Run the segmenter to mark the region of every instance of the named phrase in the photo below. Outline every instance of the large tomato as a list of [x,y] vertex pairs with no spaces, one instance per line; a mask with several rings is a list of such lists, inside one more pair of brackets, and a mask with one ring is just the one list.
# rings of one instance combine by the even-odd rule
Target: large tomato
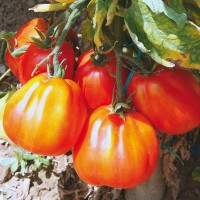
[[81,179],[87,183],[94,185],[105,185],[120,188],[129,188],[141,183],[149,178],[152,174],[157,164],[159,148],[157,137],[154,129],[145,117],[141,114],[134,111],[130,111],[124,114],[124,118],[118,114],[112,112],[112,107],[109,105],[100,107],[93,112],[86,123],[86,124],[78,141],[73,150],[74,167]]
[[[23,60],[21,61],[21,65],[19,69],[21,73],[21,77],[20,78],[21,84],[25,84],[28,80],[32,78],[32,76],[31,75],[37,64],[44,59],[52,52],[52,48],[48,48],[46,49],[41,47],[34,44],[31,44],[24,54],[23,56]],[[61,65],[66,69],[64,78],[71,79],[73,79],[74,68],[75,64],[75,53],[72,45],[68,42],[64,41],[61,46],[60,51],[58,58],[59,62],[63,64]],[[48,60],[41,65],[39,67],[35,73],[34,76],[47,71],[47,63],[51,64],[53,67],[53,56],[51,56]]]
[[[107,105],[111,103],[114,89],[116,90],[116,78],[114,77],[116,74],[116,60],[115,55],[113,52],[106,55],[107,59],[107,63],[106,61],[103,65],[93,63],[93,60],[91,59],[91,55],[94,54],[94,50],[89,50],[81,55],[78,60],[78,65],[77,70],[75,74],[75,83],[76,81],[84,93],[87,103],[91,110],[93,110],[103,105]],[[123,67],[122,72],[122,76],[121,76],[123,84],[124,84],[127,78],[128,74],[128,73]]]
[[69,79],[55,78],[50,79],[44,74],[36,76],[29,81],[10,98],[5,108],[3,119],[3,127],[8,137],[17,145],[33,153],[43,155],[57,155],[64,154],[72,148],[76,142],[81,132],[87,116],[87,110],[83,95],[78,85],[73,81]]
[[[36,30],[36,29],[40,31],[40,32],[44,34],[46,31],[48,26],[45,20],[41,18],[34,18],[26,23],[22,26],[19,29],[15,35],[11,38],[10,43],[14,50],[16,48],[20,48],[26,45],[30,45],[31,41],[32,43],[33,41],[31,37],[39,38],[39,36]],[[20,67],[21,61],[23,58],[23,54],[16,58],[12,56],[10,52],[7,49],[6,54],[6,61],[7,65],[11,70],[16,77],[20,80],[20,76],[19,67]]]
[[200,125],[200,90],[199,83],[191,73],[187,70],[176,67],[172,69],[165,68],[155,72],[150,75],[135,74],[132,79],[127,90],[129,94],[134,92],[132,97],[132,101],[135,106],[139,112],[143,113],[151,122],[156,129],[162,132],[172,134],[182,134]]

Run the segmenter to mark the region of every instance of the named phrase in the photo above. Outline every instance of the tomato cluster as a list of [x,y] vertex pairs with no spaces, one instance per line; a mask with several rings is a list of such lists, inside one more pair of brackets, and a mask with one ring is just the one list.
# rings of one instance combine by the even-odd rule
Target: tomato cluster
[[[23,85],[34,76],[43,72],[47,72],[47,64],[53,66],[53,56],[51,56],[44,62],[35,70],[34,74],[32,73],[39,63],[49,55],[52,51],[54,46],[51,43],[41,46],[34,44],[34,38],[39,39],[41,34],[45,34],[48,27],[48,23],[44,19],[40,18],[36,18],[31,20],[22,26],[13,37],[10,41],[10,44],[13,50],[19,49],[25,47],[27,48],[25,52],[16,57],[12,56],[9,50],[6,51],[6,62],[8,66],[21,83]],[[60,53],[58,59],[61,64],[62,62],[62,67],[66,69],[65,74],[65,78],[73,78],[74,67],[75,63],[75,52],[73,46],[69,42],[63,41],[60,49]],[[71,32],[70,32],[73,38],[72,32],[72,30]],[[55,41],[50,41],[53,43]]]
[[[12,57],[11,52],[7,50],[6,57],[7,64],[23,86],[9,99],[4,112],[3,126],[7,135],[14,143],[31,152],[43,155],[61,155],[72,149],[73,153],[74,166],[81,179],[93,185],[106,185],[121,188],[129,188],[141,183],[148,179],[156,168],[159,152],[159,142],[156,134],[156,130],[169,134],[183,134],[200,125],[200,85],[196,78],[187,70],[176,67],[172,69],[160,68],[153,73],[149,74],[135,73],[129,83],[124,99],[132,94],[131,108],[122,109],[120,102],[113,103],[117,96],[116,69],[117,62],[115,53],[111,52],[103,56],[91,49],[80,55],[75,67],[75,53],[72,45],[68,42],[64,41],[61,46],[58,60],[66,70],[64,79],[60,77],[51,77],[46,73],[49,65],[53,66],[52,56],[40,65],[33,76],[32,72],[38,63],[45,59],[52,51],[54,46],[44,48],[33,43],[32,37],[38,37],[38,30],[45,35],[48,24],[41,19],[34,19],[19,29],[10,42],[13,48],[19,48],[24,45],[28,46],[26,51],[17,58]],[[128,68],[123,65],[120,78],[123,88],[127,81],[129,74]]]

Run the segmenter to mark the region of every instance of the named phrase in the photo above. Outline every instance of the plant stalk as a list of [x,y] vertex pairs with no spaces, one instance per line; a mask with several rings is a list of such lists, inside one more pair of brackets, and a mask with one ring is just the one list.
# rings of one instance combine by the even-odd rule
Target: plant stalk
[[117,52],[117,54],[129,61],[138,67],[142,72],[146,73],[150,73],[150,71],[145,68],[145,65],[142,61],[132,57],[127,54],[123,53],[120,48],[115,45],[115,52]]
[[67,21],[67,22],[63,29],[62,33],[61,33],[59,38],[55,47],[49,55],[39,63],[37,65],[35,69],[33,70],[32,75],[32,77],[40,65],[47,61],[51,56],[54,56],[53,60],[54,68],[54,72],[53,77],[61,77],[62,75],[62,70],[58,60],[58,56],[62,42],[64,41],[68,31],[70,28],[75,19],[80,15],[80,10],[82,6],[88,2],[88,0],[79,0],[69,6],[68,10],[63,13],[56,22],[53,23],[49,28],[46,33],[46,41],[44,42],[48,43],[51,35],[54,30],[54,28],[60,24],[62,22]]
[[123,97],[123,90],[121,77],[122,69],[122,61],[121,56],[118,54],[119,53],[115,51],[116,57],[117,66],[116,69],[116,74],[117,90],[117,103],[121,102],[121,101]]
[[58,60],[58,57],[61,45],[62,45],[62,43],[65,39],[69,29],[70,29],[71,26],[74,21],[80,14],[80,13],[79,9],[75,8],[77,9],[74,9],[70,15],[66,24],[63,29],[61,34],[55,47],[53,51],[54,53],[53,61],[54,67],[54,75],[52,76],[57,77],[63,76],[62,75],[62,69]]

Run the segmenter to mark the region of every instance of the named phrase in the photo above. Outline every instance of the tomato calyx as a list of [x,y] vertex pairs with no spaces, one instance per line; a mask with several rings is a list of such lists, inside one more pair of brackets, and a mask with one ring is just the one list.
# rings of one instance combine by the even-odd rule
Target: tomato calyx
[[11,32],[2,31],[0,34],[0,39],[4,40],[6,43],[6,48],[2,50],[5,52],[7,48],[8,50],[14,58],[17,58],[18,57],[26,51],[28,47],[28,45],[24,45],[18,48],[16,48],[17,44],[17,41],[14,37],[14,45],[11,44],[11,40],[13,37],[15,33]]
[[96,52],[90,55],[93,65],[98,66],[105,66],[106,62],[107,62],[107,58],[106,55],[98,53],[99,52]]
[[14,36],[15,33],[11,32],[1,31],[0,34],[0,39],[4,40],[7,44],[7,48],[11,51],[13,47],[12,46],[10,43],[10,39]]
[[124,115],[127,111],[128,109],[129,111],[130,107],[127,103],[119,102],[120,103],[116,103],[116,104],[111,106],[112,108],[112,113],[116,113],[123,119],[124,119]]

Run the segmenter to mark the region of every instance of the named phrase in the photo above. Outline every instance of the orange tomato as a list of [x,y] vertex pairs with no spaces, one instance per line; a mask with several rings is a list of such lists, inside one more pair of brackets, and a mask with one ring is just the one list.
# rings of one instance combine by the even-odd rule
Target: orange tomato
[[44,74],[36,76],[29,81],[11,97],[6,105],[3,117],[3,126],[6,133],[12,142],[28,151],[32,153],[43,155],[61,155],[72,149],[78,138],[81,132],[87,116],[87,111],[85,101],[79,86],[73,81],[69,79],[55,78],[50,79]]
[[120,188],[130,188],[143,182],[151,176],[157,164],[159,148],[157,137],[154,129],[146,118],[142,114],[133,111],[129,111],[122,117],[118,114],[113,112],[111,106],[102,106],[94,111],[90,116],[82,132],[77,144],[75,146],[73,152],[74,167],[80,178],[87,183],[98,186],[103,185]]

